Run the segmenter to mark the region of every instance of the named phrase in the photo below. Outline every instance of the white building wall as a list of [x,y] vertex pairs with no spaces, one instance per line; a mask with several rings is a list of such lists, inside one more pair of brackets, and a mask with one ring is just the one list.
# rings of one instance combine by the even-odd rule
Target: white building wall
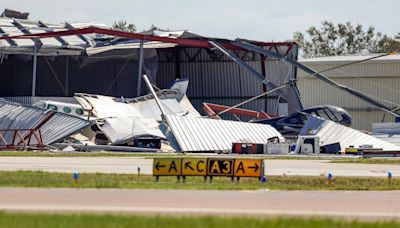
[[[400,104],[400,58],[397,60],[368,62],[349,66],[324,73],[322,73],[337,82],[348,87],[355,89],[376,98],[376,100],[383,99],[395,103],[392,104],[382,101],[382,103],[390,107],[395,107],[395,104]],[[299,70],[298,75],[300,79],[298,85],[304,106],[307,107],[324,104],[330,104],[342,107],[349,111],[353,118],[353,127],[357,129],[371,131],[371,123],[376,122],[381,122],[384,116],[385,112],[379,110],[372,105],[343,91],[329,85],[318,79],[309,76],[305,73]],[[308,62],[311,60],[306,60],[302,62],[317,71],[329,68],[349,62],[350,61],[326,61]],[[389,114],[385,114],[385,121],[392,121],[395,119]]]

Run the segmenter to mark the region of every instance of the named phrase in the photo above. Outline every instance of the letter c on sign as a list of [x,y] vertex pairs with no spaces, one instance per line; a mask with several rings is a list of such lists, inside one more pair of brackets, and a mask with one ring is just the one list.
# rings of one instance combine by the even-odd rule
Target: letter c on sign
[[204,171],[204,169],[200,169],[200,163],[204,164],[204,161],[200,161],[202,160],[198,161],[197,166],[197,171],[202,172]]

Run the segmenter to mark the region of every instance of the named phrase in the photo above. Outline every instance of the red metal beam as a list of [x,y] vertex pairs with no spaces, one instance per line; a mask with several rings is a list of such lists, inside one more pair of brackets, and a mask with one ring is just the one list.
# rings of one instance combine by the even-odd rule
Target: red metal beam
[[288,55],[291,50],[293,46],[294,45],[289,45],[287,51],[285,53],[286,57]]
[[214,119],[221,119],[220,117],[215,115],[216,114],[213,110],[213,109],[208,106],[212,104],[207,103],[203,103],[203,109],[207,114],[210,117]]
[[[190,46],[204,48],[212,48],[212,47],[207,40],[202,40],[179,38],[172,38],[149,35],[119,31],[94,27],[88,28],[74,29],[63,31],[31,34],[12,36],[1,36],[0,40],[21,39],[32,39],[45,38],[65,36],[78,35],[90,34],[94,33],[127,38],[151,41],[156,41],[166,43],[175,43],[179,45],[186,46]],[[293,42],[271,42],[249,41],[254,44],[261,46],[279,46],[284,45],[288,46],[293,45]],[[233,50],[243,50],[243,49],[232,44],[228,41],[222,41],[221,43],[225,48]]]
[[32,39],[45,38],[65,36],[78,35],[90,34],[95,33],[127,38],[134,39],[153,41],[157,41],[165,43],[174,43],[185,46],[192,46],[204,48],[211,48],[212,46],[206,41],[189,39],[161,37],[157,36],[126,32],[112,30],[108,29],[104,29],[95,27],[89,27],[91,28],[73,29],[64,31],[52,32],[36,34],[32,34],[12,36],[7,36],[9,37],[4,36],[0,37],[0,40],[5,39]]
[[245,40],[248,42],[254,44],[258,46],[292,46],[297,43],[293,41],[283,42],[266,42],[250,40]]
[[[264,113],[265,112],[259,112],[252,110],[237,108],[233,108],[226,113],[229,113],[244,116],[246,116],[261,119],[268,119],[277,117],[276,115]],[[208,103],[203,103],[203,108],[209,116],[215,115],[215,111],[219,112],[227,109],[231,107],[227,106]]]
[[[32,147],[34,148],[43,150],[45,146],[42,139],[41,131],[37,129],[8,129],[4,130],[0,130],[0,139],[1,141],[0,146],[0,150],[6,149],[25,149],[28,147]],[[5,134],[7,133],[11,133],[12,137],[9,142],[5,139]],[[31,141],[31,137],[35,137],[36,141],[36,143],[32,144]]]

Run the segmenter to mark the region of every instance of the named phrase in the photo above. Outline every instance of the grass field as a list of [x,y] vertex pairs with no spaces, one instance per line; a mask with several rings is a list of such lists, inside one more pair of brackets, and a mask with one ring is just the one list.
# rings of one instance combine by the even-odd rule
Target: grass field
[[92,174],[80,174],[78,183],[73,182],[72,173],[52,173],[37,171],[0,171],[0,187],[44,187],[48,188],[52,187],[61,188],[127,188],[150,189],[198,189],[221,190],[255,190],[259,189],[282,190],[400,190],[400,180],[394,178],[390,186],[386,178],[366,178],[344,177],[335,177],[332,186],[328,186],[328,182],[326,177],[284,176],[275,176],[267,177],[267,183],[262,183],[256,178],[241,178],[239,182],[232,182],[231,178],[227,177],[215,177],[212,182],[205,182],[203,177],[187,177],[185,183],[178,182],[176,177],[160,177],[159,182],[156,182],[155,177],[148,175],[139,176],[131,174],[102,174],[98,173]]
[[204,217],[180,217],[158,216],[140,216],[118,215],[89,215],[85,214],[81,215],[42,214],[0,213],[0,227],[28,227],[32,228],[43,227],[124,227],[144,227],[165,228],[188,227],[192,228],[215,227],[226,227],[237,228],[244,227],[248,228],[255,227],[277,227],[282,228],[289,227],[326,228],[330,227],[341,228],[350,228],[366,227],[370,228],[389,227],[400,227],[400,222],[369,222],[347,221],[314,218],[310,219],[302,218],[265,218],[243,217],[214,217],[210,216]]

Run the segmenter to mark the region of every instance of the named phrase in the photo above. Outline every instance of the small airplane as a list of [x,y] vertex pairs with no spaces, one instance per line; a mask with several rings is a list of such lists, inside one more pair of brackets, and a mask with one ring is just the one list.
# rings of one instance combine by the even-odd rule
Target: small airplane
[[[283,134],[298,134],[304,125],[309,116],[312,115],[336,122],[346,126],[350,126],[352,121],[351,115],[345,109],[331,105],[323,105],[307,108],[303,108],[296,86],[291,86],[303,78],[296,78],[290,80],[279,86],[274,85],[268,90],[249,99],[232,106],[224,109],[219,109],[217,113],[212,110],[206,109],[215,105],[206,104],[205,110],[210,118],[220,118],[219,115],[226,113],[230,113],[236,115],[245,113],[246,116],[256,115],[252,122],[268,124],[273,126]],[[400,114],[396,112],[400,107],[390,107],[376,100],[372,97],[360,91],[342,85],[323,75],[322,73],[340,68],[346,66],[356,64],[389,55],[394,55],[398,53],[392,52],[380,54],[364,59],[324,69],[318,72],[308,67],[294,59],[289,58],[277,52],[270,51],[256,45],[246,42],[246,40],[236,39],[238,40],[232,43],[246,50],[251,51],[286,62],[291,65],[306,72],[309,76],[313,76],[334,87],[367,102],[392,115],[398,120],[400,120]],[[263,112],[259,112],[248,110],[239,109],[239,107],[249,102],[268,95],[273,92],[277,92],[286,87],[292,88],[297,97],[297,107],[292,107],[292,109],[301,110],[292,112],[289,116],[274,117],[272,114],[267,114]],[[260,118],[264,118],[262,121]],[[295,101],[296,99],[291,99]]]
[[258,112],[256,111],[238,108],[232,108],[232,107],[215,104],[207,103],[203,103],[203,108],[209,117],[217,119],[222,119],[218,116],[223,112],[225,113],[229,113],[237,117],[240,116],[244,116],[252,118],[249,122],[257,123],[268,124],[274,127],[283,134],[298,134],[303,127],[310,114],[324,119],[333,121],[341,124],[345,126],[351,126],[352,118],[350,114],[343,108],[332,105],[323,105],[315,106],[301,110],[285,116],[279,116],[272,114],[268,114],[264,112]]
[[266,119],[260,120],[254,120],[251,122],[258,123],[269,124],[276,128],[277,130],[283,134],[289,134],[293,133],[298,134],[303,127],[310,114],[324,119],[333,121],[341,124],[345,126],[350,126],[352,122],[352,118],[350,114],[344,109],[336,106],[330,105],[321,105],[304,109],[287,116]]

